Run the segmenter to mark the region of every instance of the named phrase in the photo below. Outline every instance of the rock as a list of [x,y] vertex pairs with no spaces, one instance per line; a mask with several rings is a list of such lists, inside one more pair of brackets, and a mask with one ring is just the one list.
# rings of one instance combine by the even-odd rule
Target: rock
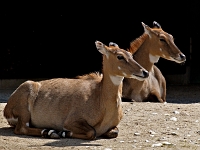
[[176,114],[180,114],[180,112],[179,111],[175,111],[172,113]]
[[171,121],[177,121],[177,118],[175,117],[170,118]]
[[140,133],[134,133],[135,136],[140,136]]
[[160,147],[164,144],[160,143],[155,143],[157,144],[152,144],[151,148],[152,147]]

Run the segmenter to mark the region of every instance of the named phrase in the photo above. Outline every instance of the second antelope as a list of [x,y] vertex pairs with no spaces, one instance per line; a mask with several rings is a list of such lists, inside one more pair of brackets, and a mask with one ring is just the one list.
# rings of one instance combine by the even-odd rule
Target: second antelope
[[137,102],[143,102],[147,101],[156,102],[166,102],[166,82],[164,77],[161,72],[161,71],[153,64],[158,62],[159,58],[161,57],[168,60],[173,61],[177,63],[182,63],[186,61],[186,57],[185,56],[179,49],[175,44],[174,41],[173,36],[162,30],[161,26],[156,22],[154,20],[153,24],[154,28],[151,28],[143,23],[142,24],[144,28],[144,34],[132,42],[131,41],[130,47],[128,51],[132,53],[133,54],[133,58],[142,66],[149,71],[149,77],[143,81],[141,81],[133,79],[125,78],[123,81],[123,91],[122,96],[125,98],[130,99]]
[[[21,84],[11,95],[4,109],[4,116],[10,125],[14,127],[14,134],[21,134],[33,136],[42,136],[52,138],[57,138],[64,137],[86,139],[91,140],[97,138],[95,137],[103,136],[107,138],[114,138],[118,136],[118,130],[117,126],[122,118],[121,96],[122,94],[122,82],[124,78],[134,78],[142,80],[148,77],[148,72],[133,59],[131,53],[119,48],[120,47],[112,46],[108,47],[97,40],[95,43],[98,51],[103,54],[103,68],[102,66],[103,77],[94,79],[85,76],[81,79],[74,79],[60,78],[45,80],[37,82],[31,81],[27,81]],[[93,76],[91,74],[87,76]]]

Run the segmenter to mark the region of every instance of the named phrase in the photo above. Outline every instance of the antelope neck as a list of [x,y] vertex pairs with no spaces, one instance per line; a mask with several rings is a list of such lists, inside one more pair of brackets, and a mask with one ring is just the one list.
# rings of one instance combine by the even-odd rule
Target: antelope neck
[[146,44],[148,43],[145,43],[149,41],[145,41],[133,56],[134,59],[143,67],[148,71],[150,71],[152,68],[154,64],[154,63],[158,62],[158,61],[160,57],[155,55],[152,55],[150,52],[150,45]]
[[102,95],[107,96],[110,98],[108,99],[112,98],[116,100],[119,100],[115,98],[118,98],[122,93],[122,82],[124,78],[124,77],[110,75],[108,74],[103,74],[102,83],[102,92],[105,93],[107,93]]
[[109,75],[110,78],[112,82],[115,86],[119,86],[122,82],[124,78],[124,77],[117,76]]

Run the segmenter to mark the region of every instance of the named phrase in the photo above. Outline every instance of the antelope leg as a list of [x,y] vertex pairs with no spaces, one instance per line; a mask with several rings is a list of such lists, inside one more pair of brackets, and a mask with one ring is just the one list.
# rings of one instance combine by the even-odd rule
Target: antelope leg
[[119,131],[117,127],[115,127],[109,130],[101,136],[104,136],[102,137],[109,138],[115,138],[119,135],[118,134]]
[[92,140],[96,138],[96,131],[93,127],[88,124],[86,120],[82,119],[78,119],[80,120],[74,121],[74,122],[70,124],[70,127],[66,125],[65,124],[64,129],[67,131],[64,131],[68,134],[65,134],[65,137],[77,138],[81,139]]

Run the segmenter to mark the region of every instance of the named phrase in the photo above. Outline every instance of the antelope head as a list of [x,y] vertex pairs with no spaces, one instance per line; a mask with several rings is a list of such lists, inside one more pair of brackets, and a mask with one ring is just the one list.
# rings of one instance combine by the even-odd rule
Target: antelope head
[[113,46],[107,46],[102,43],[103,42],[96,41],[95,43],[98,51],[103,54],[103,72],[105,69],[107,73],[108,71],[110,76],[132,78],[134,78],[138,80],[143,80],[149,76],[148,71],[145,69],[134,60],[131,53],[123,49],[119,48],[120,47],[116,44],[111,45]]
[[161,57],[168,60],[173,61],[174,61],[177,63],[182,63],[186,61],[186,57],[179,49],[176,45],[175,45],[173,36],[170,34],[162,30],[161,25],[155,21],[153,23],[153,28],[151,28],[147,25],[142,22],[142,26],[144,27],[144,32],[149,35],[149,40],[151,40],[151,44],[150,46],[152,47],[150,53],[150,60],[156,62],[158,61],[159,57]]

